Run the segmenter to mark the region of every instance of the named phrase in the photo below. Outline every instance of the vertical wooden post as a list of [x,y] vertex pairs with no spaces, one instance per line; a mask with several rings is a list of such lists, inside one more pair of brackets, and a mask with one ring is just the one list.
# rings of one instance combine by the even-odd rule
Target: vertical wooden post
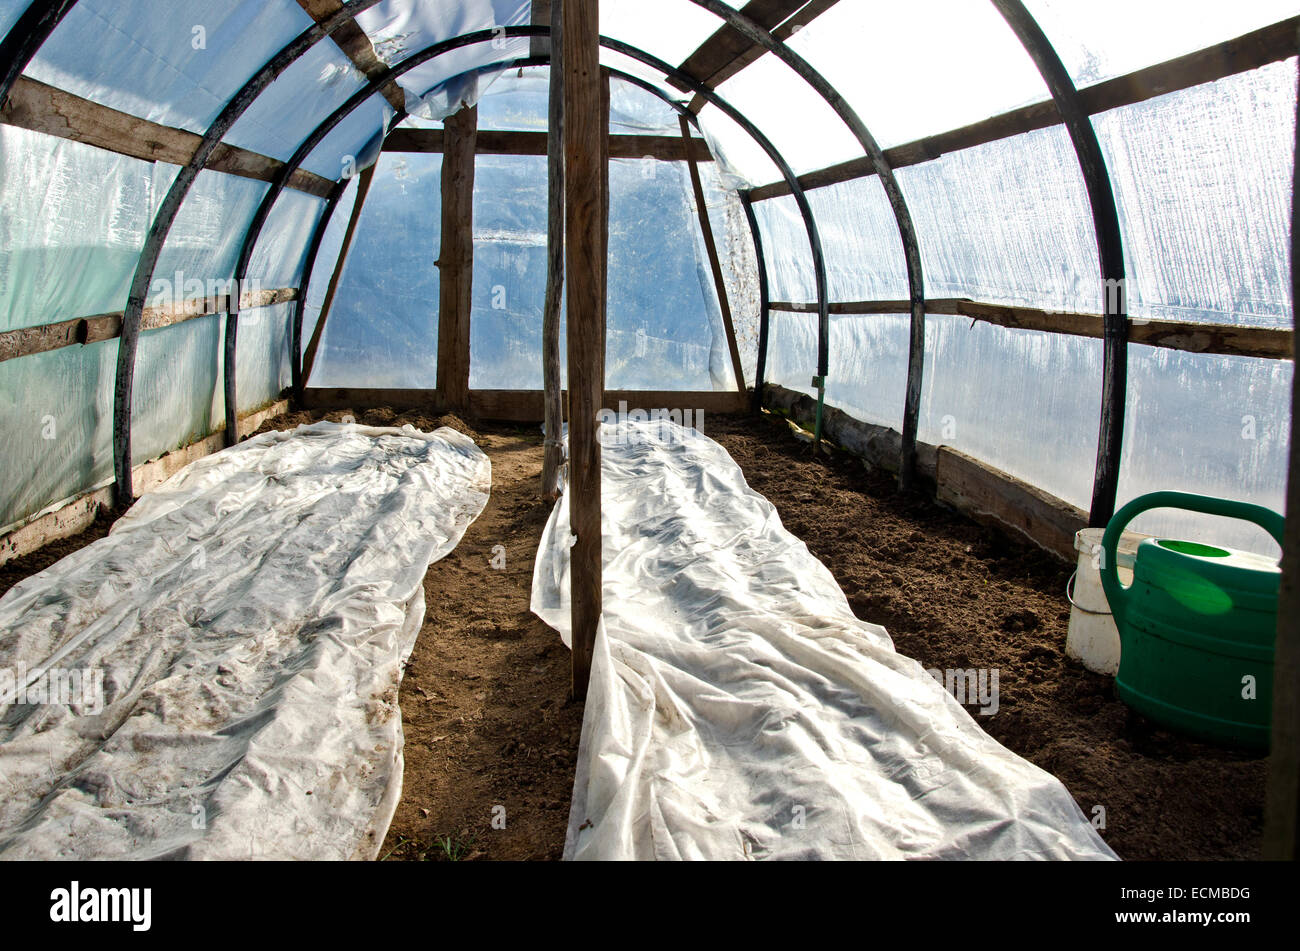
[[567,282],[567,338],[570,411],[569,428],[569,498],[571,530],[576,539],[571,548],[572,691],[575,698],[585,698],[602,604],[601,466],[597,416],[603,400],[608,168],[603,156],[607,148],[608,120],[604,107],[605,87],[599,62],[599,0],[564,0],[561,10],[563,63],[563,137],[565,170],[565,258]]
[[472,300],[473,242],[473,200],[478,108],[474,106],[463,109],[444,121],[444,151],[441,175],[442,225],[439,262],[440,282],[437,388],[447,409],[463,411],[468,408],[470,361],[470,312]]
[[698,164],[694,154],[690,121],[682,115],[679,120],[686,147],[687,161],[701,228],[718,298],[721,315],[726,335],[735,378],[738,390],[743,396],[746,392],[744,378],[724,276],[710,220]]
[[[560,496],[564,448],[562,438],[563,414],[559,339],[561,326],[564,273],[564,229],[565,207],[563,134],[563,81],[562,0],[551,0],[549,10],[551,31],[550,52],[548,142],[548,267],[542,331],[545,441],[541,492],[544,499],[554,501]],[[534,2],[534,16],[538,15],[538,4]]]
[[[1300,375],[1293,375],[1292,424],[1287,494],[1287,514],[1278,609],[1278,622],[1275,646],[1271,745],[1266,795],[1263,855],[1264,859],[1294,861],[1300,854],[1300,675],[1300,429],[1296,417],[1296,407],[1300,405]],[[1300,293],[1300,197],[1293,188],[1292,227],[1292,274],[1293,318],[1295,314],[1295,299]],[[1297,126],[1297,146],[1295,179],[1300,179],[1300,126]]]
[[309,382],[328,317],[337,291],[364,204],[371,186],[376,166],[372,165],[360,173],[358,189],[343,238],[337,261],[331,277],[318,319],[303,359],[302,379],[304,388]]

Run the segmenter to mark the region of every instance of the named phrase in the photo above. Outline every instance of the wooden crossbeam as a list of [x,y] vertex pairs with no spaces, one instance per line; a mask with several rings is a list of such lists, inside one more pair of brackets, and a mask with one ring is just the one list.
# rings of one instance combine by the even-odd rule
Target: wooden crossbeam
[[[1175,321],[1129,319],[1129,339],[1131,343],[1190,352],[1242,356],[1270,359],[1294,359],[1293,331],[1289,328],[1252,327]],[[1003,327],[1103,339],[1103,315],[1095,313],[1060,312],[1020,306],[991,304],[962,298],[926,299],[927,314],[961,316]],[[830,303],[830,314],[849,315],[908,314],[911,303],[903,300]],[[773,302],[769,308],[774,311],[816,314],[817,304],[804,302]]]
[[[623,159],[652,158],[665,161],[714,161],[703,138],[693,137],[689,143],[676,136],[642,135],[610,135],[610,157]],[[478,130],[476,152],[480,155],[525,155],[542,156],[547,154],[547,133],[527,131]],[[385,140],[384,151],[396,153],[442,153],[446,145],[443,129],[423,129],[401,128],[393,131]]]
[[[85,345],[115,338],[120,335],[123,315],[121,311],[81,318],[75,318],[44,325],[0,332],[0,362],[24,356],[46,352],[74,345]],[[231,303],[229,293],[185,301],[181,304],[146,308],[143,313],[142,330],[157,329],[206,315],[229,312]],[[292,288],[241,293],[240,310],[271,306],[297,299],[297,290]]]
[[[18,77],[0,113],[0,122],[17,127],[83,143],[142,160],[165,162],[183,167],[189,163],[201,141],[201,136],[136,117],[26,77]],[[206,168],[260,181],[271,181],[284,163],[276,159],[227,144],[217,146]],[[289,178],[288,187],[320,197],[327,197],[335,183],[316,174],[299,169]]]
[[[332,33],[330,37],[366,78],[372,80],[389,68],[377,55],[370,39],[353,18]],[[299,5],[318,23],[323,22],[343,8],[343,0],[298,0]],[[393,108],[400,113],[405,111],[406,99],[404,90],[394,81],[390,81],[381,89],[381,93]]]
[[[729,26],[724,25],[715,32],[681,64],[680,69],[692,77],[711,86],[715,85],[714,77],[752,49],[754,44],[747,38]],[[743,14],[768,30],[773,30],[806,4],[808,0],[751,0],[740,10]],[[674,87],[686,91],[685,85],[673,80],[668,80]]]
[[[1235,75],[1295,56],[1300,17],[1295,17],[1217,45],[1079,90],[1087,114],[1094,115]],[[1061,124],[1062,120],[1053,101],[1034,103],[954,130],[930,136],[885,150],[886,158],[894,169],[924,163],[950,153]],[[798,182],[806,191],[876,174],[871,162],[865,156],[801,175]],[[783,181],[757,187],[750,192],[751,201],[760,201],[790,194],[789,186]]]
[[[773,37],[782,42],[787,41],[796,33],[834,5],[839,0],[812,0],[783,22],[771,30]],[[766,51],[763,47],[757,44],[751,44],[729,62],[715,71],[704,81],[712,88],[716,88],[762,57]],[[697,115],[707,101],[697,94],[691,101],[688,108]]]

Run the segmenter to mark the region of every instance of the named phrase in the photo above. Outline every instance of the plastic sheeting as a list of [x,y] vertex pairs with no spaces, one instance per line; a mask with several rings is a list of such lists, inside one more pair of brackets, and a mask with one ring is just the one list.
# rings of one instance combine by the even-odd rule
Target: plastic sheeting
[[[783,527],[773,506],[745,484],[741,471],[719,445],[678,425],[628,424],[601,427],[605,607],[586,704],[565,856],[569,859],[881,859],[1104,859],[1115,858],[1058,780],[997,744],[918,663],[896,653],[884,628],[857,620],[829,571]],[[568,638],[568,502],[561,499],[546,526],[535,567],[532,610]]]
[[109,535],[12,588],[0,602],[0,663],[19,680],[43,688],[46,671],[80,674],[79,684],[103,686],[66,696],[0,696],[0,754],[7,793],[0,801],[0,858],[342,859],[375,857],[401,792],[402,734],[397,685],[424,616],[423,578],[428,565],[451,551],[487,502],[491,464],[467,437],[445,428],[433,433],[318,423],[289,433],[268,433],[193,464],[135,504]]

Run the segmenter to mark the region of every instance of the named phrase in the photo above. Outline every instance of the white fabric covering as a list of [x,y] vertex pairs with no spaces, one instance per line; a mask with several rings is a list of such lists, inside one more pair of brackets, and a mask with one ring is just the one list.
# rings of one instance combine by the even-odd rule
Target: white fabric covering
[[[565,856],[570,859],[785,858],[1114,859],[1060,781],[994,742],[918,663],[897,653],[884,628],[857,620],[831,574],[782,524],[772,504],[746,486],[740,469],[722,447],[702,435],[668,424],[603,426],[604,609],[586,706]],[[560,500],[545,530],[534,573],[533,610],[569,641],[568,501]]]
[[320,423],[260,436],[194,463],[135,504],[109,535],[15,586],[0,602],[0,668],[103,670],[104,705],[0,703],[0,858],[346,859],[376,856],[400,795],[403,759],[397,685],[424,616],[423,578],[429,564],[450,552],[488,501],[491,463],[470,439],[447,428],[433,433]]

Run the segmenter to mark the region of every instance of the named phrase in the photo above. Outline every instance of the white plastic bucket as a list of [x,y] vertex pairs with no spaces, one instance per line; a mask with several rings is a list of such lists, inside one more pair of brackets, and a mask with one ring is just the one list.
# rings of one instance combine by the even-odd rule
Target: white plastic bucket
[[[1094,672],[1114,675],[1119,667],[1121,647],[1117,629],[1100,580],[1101,545],[1104,528],[1087,528],[1075,533],[1075,548],[1078,553],[1077,568],[1067,589],[1067,597],[1072,605],[1065,653]],[[1122,583],[1131,584],[1133,562],[1137,546],[1147,535],[1125,532],[1117,547],[1117,570]]]

